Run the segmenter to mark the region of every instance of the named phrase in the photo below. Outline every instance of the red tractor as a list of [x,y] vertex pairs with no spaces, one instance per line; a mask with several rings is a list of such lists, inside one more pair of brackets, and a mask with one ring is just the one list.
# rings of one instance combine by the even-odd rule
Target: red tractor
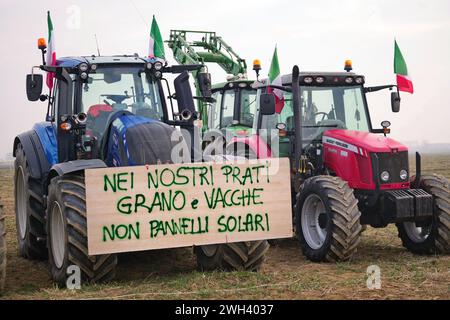
[[[352,66],[346,65],[347,72],[319,73],[300,73],[296,65],[291,75],[283,76],[283,86],[277,87],[272,85],[269,91],[267,83],[261,82],[258,89],[258,104],[253,136],[234,139],[228,146],[228,150],[248,157],[287,156],[291,158],[292,176],[293,211],[296,229],[303,253],[312,261],[347,261],[355,252],[359,242],[362,226],[383,227],[395,222],[404,247],[416,254],[448,253],[450,248],[450,184],[444,177],[436,175],[421,175],[420,154],[416,154],[416,175],[411,175],[409,170],[408,147],[388,137],[390,122],[382,121],[382,129],[372,129],[365,93],[386,89],[394,89],[394,85],[364,87],[365,78],[350,71]],[[271,90],[282,90],[284,95],[284,105],[280,113],[275,113],[275,98]],[[400,93],[396,90],[391,93],[392,112],[398,112],[400,107]]]

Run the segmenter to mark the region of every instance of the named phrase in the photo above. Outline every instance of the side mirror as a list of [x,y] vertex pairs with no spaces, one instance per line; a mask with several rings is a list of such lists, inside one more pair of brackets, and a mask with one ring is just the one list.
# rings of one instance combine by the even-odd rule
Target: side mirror
[[190,111],[191,115],[195,113],[195,106],[191,88],[189,81],[189,74],[186,70],[179,75],[175,78],[174,82],[175,94],[179,111]]
[[197,76],[199,87],[200,92],[203,98],[210,99],[212,95],[211,84],[211,73],[199,72]]
[[39,99],[42,92],[43,80],[43,76],[40,74],[28,74],[26,78],[26,89],[27,97],[29,101],[36,101]]
[[259,100],[260,106],[260,111],[261,115],[271,115],[275,114],[275,96],[272,94],[270,94],[265,93],[260,95],[260,102]]
[[394,112],[396,113],[400,111],[400,100],[401,102],[400,96],[398,92],[391,92],[391,104],[392,112]]

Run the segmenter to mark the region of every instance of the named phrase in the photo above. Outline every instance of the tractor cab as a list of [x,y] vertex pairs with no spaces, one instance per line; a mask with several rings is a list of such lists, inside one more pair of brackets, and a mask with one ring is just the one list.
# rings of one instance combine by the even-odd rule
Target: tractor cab
[[[48,95],[43,95],[33,87],[38,83],[41,76],[37,74],[29,75],[27,86],[30,100],[48,100],[47,122],[40,124],[43,134],[47,133],[49,139],[54,139],[52,154],[57,155],[52,158],[51,164],[79,159],[100,159],[110,166],[131,165],[156,162],[151,155],[155,146],[151,146],[154,135],[162,137],[168,135],[160,133],[167,130],[168,125],[191,128],[197,116],[189,83],[188,71],[199,69],[202,66],[190,65],[169,67],[159,60],[134,56],[85,56],[59,58],[54,66],[41,65],[40,69],[55,74],[53,88]],[[173,84],[178,95],[172,95],[166,79],[164,77],[165,72],[179,74]],[[170,106],[166,103],[163,83],[169,92]],[[177,99],[178,113],[174,111],[173,99]]]
[[254,116],[256,112],[256,90],[251,85],[255,82],[251,80],[241,79],[213,85],[212,88],[212,96],[214,100],[210,107],[208,114],[208,127],[211,129],[216,129],[230,132],[233,135],[244,135],[248,134],[253,126],[254,120]]
[[[300,77],[300,98],[301,108],[300,114],[302,141],[303,147],[322,142],[323,132],[332,129],[344,129],[368,132],[372,129],[363,86],[365,77],[353,73],[333,72],[322,73],[312,72],[301,72]],[[271,133],[279,134],[279,156],[291,156],[292,148],[290,147],[295,136],[295,130],[300,127],[296,125],[293,104],[292,91],[281,91],[283,98],[277,111],[272,114],[262,114],[259,106],[254,125],[255,129],[265,133],[260,135],[268,144],[272,140]],[[292,75],[284,75],[282,79],[283,85],[290,87],[292,82]],[[267,89],[263,80],[258,91],[258,101],[261,100],[261,95],[266,93]]]

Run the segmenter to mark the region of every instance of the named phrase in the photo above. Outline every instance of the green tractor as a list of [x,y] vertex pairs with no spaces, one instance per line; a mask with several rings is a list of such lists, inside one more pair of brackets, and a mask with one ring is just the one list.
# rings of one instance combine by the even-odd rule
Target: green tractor
[[[225,137],[236,136],[244,136],[250,134],[256,110],[256,90],[252,87],[254,80],[247,79],[247,64],[223,39],[214,32],[200,31],[171,30],[168,45],[172,50],[175,60],[181,64],[202,64],[206,70],[206,63],[214,63],[221,67],[229,75],[226,82],[218,83],[212,86],[213,95],[211,101],[198,101],[197,107],[202,116],[203,130],[220,130]],[[259,61],[256,59],[253,67],[258,73],[261,68]],[[199,87],[198,80],[195,86]]]

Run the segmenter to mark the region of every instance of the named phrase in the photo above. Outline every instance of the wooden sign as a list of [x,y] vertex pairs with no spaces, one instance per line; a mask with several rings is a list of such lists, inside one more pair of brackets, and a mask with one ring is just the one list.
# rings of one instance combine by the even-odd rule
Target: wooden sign
[[242,163],[203,163],[156,165],[113,168],[89,169],[85,170],[88,237],[88,250],[90,255],[143,250],[268,239],[275,238],[292,237],[292,219],[289,160],[285,157],[275,159],[251,160]]

